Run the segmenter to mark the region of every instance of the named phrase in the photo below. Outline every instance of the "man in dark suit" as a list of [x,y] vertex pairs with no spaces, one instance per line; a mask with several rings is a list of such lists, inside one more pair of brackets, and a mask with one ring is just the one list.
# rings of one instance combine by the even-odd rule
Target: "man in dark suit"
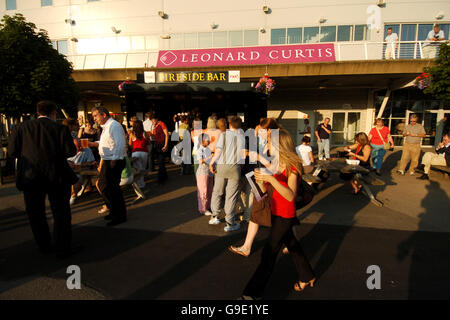
[[[38,118],[23,123],[14,130],[9,140],[8,147],[8,154],[17,160],[16,184],[18,189],[23,191],[26,210],[35,239],[41,252],[48,253],[55,251],[58,257],[64,258],[72,254],[71,243],[71,215],[70,204],[71,186],[79,179],[68,165],[67,158],[76,155],[76,148],[68,128],[55,122],[57,109],[56,105],[50,101],[39,101],[37,105]],[[54,235],[55,247],[51,246],[51,236],[47,222],[45,200],[47,194],[49,200],[54,219]]]

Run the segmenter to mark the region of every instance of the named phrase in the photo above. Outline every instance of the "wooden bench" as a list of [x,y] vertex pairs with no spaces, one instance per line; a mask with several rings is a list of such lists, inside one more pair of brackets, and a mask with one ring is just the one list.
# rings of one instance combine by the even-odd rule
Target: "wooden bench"
[[448,178],[448,177],[450,173],[450,167],[448,166],[444,166],[432,165],[431,168],[432,170],[440,172],[444,174],[444,178]]

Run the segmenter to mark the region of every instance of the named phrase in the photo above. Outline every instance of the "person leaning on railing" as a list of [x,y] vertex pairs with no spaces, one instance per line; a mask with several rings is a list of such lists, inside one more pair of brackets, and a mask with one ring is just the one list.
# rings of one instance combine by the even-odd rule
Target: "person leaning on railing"
[[440,25],[436,23],[433,28],[428,34],[423,49],[423,58],[427,58],[431,59],[436,58],[438,47],[445,39],[445,35],[443,30],[440,30]]

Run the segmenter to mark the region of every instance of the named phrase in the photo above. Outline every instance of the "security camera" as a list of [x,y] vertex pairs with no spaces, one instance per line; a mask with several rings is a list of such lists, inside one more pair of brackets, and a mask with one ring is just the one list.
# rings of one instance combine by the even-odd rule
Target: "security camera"
[[444,12],[440,11],[435,17],[436,20],[440,20],[444,18]]
[[122,31],[117,29],[113,26],[111,28],[111,29],[114,33],[118,34]]
[[265,28],[261,27],[260,29],[259,27],[259,31],[262,33],[265,33],[266,32]]

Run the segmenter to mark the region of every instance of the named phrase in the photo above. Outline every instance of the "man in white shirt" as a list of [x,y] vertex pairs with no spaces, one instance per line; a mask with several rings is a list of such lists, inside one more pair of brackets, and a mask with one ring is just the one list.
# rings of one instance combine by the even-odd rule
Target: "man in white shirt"
[[98,169],[99,173],[99,178],[97,184],[100,192],[110,213],[105,219],[110,221],[106,226],[114,226],[126,222],[126,206],[120,186],[121,176],[122,172],[126,165],[126,154],[125,133],[121,124],[110,117],[108,110],[102,106],[92,108],[92,114],[94,121],[98,123],[103,129],[100,137],[100,141],[97,142],[101,159],[100,164]]
[[150,172],[154,170],[154,164],[153,143],[153,139],[150,134],[152,133],[154,128],[154,124],[151,120],[151,113],[149,112],[145,114],[146,120],[143,122],[144,130],[147,134],[150,139],[151,143],[147,145],[148,151],[148,161],[147,168]]
[[385,59],[395,59],[395,55],[398,45],[398,37],[397,33],[392,33],[392,28],[388,28],[387,30],[387,34],[388,34],[385,39],[386,45],[385,55]]
[[314,159],[311,146],[309,145],[311,140],[311,138],[307,136],[304,136],[302,140],[302,144],[296,147],[296,151],[302,161],[302,165],[304,173],[308,174],[313,172],[314,171],[313,162],[314,164]]
[[444,30],[440,30],[440,25],[436,24],[433,29],[428,34],[423,49],[423,58],[426,58],[431,59],[436,58],[437,50],[438,46],[444,41],[445,41],[445,35],[443,31]]

